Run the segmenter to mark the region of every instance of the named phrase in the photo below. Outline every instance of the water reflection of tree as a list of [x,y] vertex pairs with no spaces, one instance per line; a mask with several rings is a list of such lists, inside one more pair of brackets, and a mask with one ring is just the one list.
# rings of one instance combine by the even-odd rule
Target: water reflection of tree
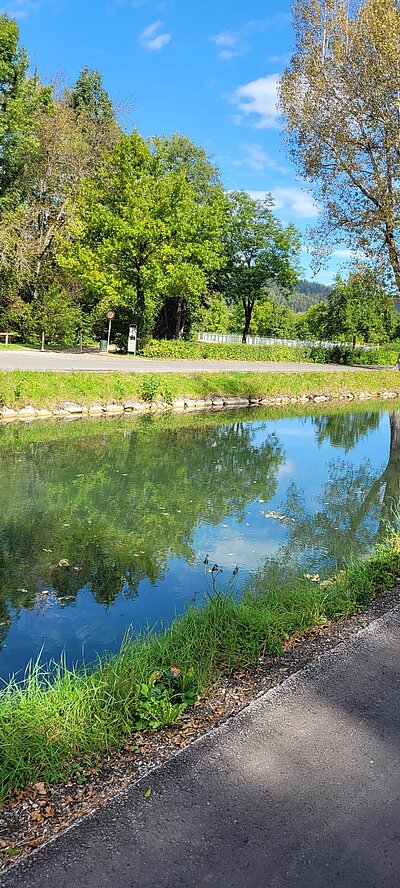
[[[363,554],[370,549],[375,542],[397,527],[400,498],[400,411],[396,410],[389,415],[390,433],[389,452],[387,462],[377,476],[369,460],[364,460],[356,469],[348,460],[340,459],[331,462],[328,479],[318,499],[318,509],[312,513],[306,511],[304,499],[294,483],[290,486],[285,507],[287,516],[291,519],[285,551],[285,557],[301,561],[304,565],[313,570],[323,567],[326,571],[339,566],[350,553],[357,555]],[[326,416],[314,418],[320,445],[326,438],[334,446],[349,452],[368,432],[377,428],[381,417],[378,413]]]
[[8,603],[17,608],[35,606],[38,589],[51,587],[65,604],[88,582],[99,602],[110,603],[121,590],[127,595],[135,595],[140,581],[145,578],[153,582],[163,577],[169,555],[194,561],[193,532],[201,522],[217,524],[228,514],[244,520],[247,502],[258,496],[268,499],[275,494],[278,470],[284,456],[275,434],[268,434],[262,444],[256,441],[251,425],[234,416],[211,420],[197,416],[181,425],[172,418],[165,422],[148,416],[131,426],[121,423],[95,430],[89,424],[86,436],[68,438],[68,430],[54,441],[36,439],[32,444],[14,444],[10,429],[10,446],[0,450],[4,483],[0,491],[0,621],[9,622]]

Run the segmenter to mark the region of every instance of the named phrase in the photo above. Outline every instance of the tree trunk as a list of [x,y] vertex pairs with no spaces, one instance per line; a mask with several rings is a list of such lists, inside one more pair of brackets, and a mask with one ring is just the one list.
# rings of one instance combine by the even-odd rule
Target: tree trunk
[[181,338],[183,331],[182,319],[183,307],[183,300],[180,298],[178,298],[177,303],[176,318],[175,329],[175,333],[174,338],[177,339]]
[[137,326],[139,330],[139,324],[141,321],[142,327],[142,332],[144,332],[143,330],[145,318],[145,294],[143,285],[141,277],[141,273],[140,269],[137,270],[136,285],[136,298],[137,296],[136,313]]
[[385,239],[387,244],[390,262],[394,275],[397,287],[400,293],[400,261],[399,254],[396,243],[394,234],[392,229],[387,224],[386,226]]
[[246,343],[246,339],[249,333],[251,321],[253,307],[254,303],[252,302],[243,301],[243,305],[245,314],[245,324],[243,329],[242,340],[243,345]]

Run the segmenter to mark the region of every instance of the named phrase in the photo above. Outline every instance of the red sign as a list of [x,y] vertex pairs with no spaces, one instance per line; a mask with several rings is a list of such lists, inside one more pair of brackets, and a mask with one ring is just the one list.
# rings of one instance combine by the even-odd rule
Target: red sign
[[106,316],[108,320],[112,320],[115,319],[116,315],[116,312],[113,310],[108,310],[106,314]]

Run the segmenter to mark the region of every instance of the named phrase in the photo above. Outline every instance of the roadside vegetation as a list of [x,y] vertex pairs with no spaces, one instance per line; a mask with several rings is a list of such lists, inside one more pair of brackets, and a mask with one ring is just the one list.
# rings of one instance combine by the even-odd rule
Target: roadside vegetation
[[83,762],[87,765],[99,754],[121,744],[124,738],[138,730],[155,730],[162,725],[174,723],[202,695],[208,693],[217,677],[236,666],[249,666],[266,654],[279,655],[288,639],[311,628],[353,613],[379,594],[393,587],[400,576],[400,552],[398,539],[379,545],[368,560],[355,562],[330,580],[320,581],[318,576],[298,578],[270,566],[257,573],[239,600],[230,588],[224,593],[218,590],[217,576],[200,607],[193,606],[161,633],[126,639],[117,655],[100,661],[91,668],[67,669],[62,663],[47,670],[39,664],[33,665],[22,683],[11,681],[0,694],[0,792],[2,798],[36,781],[53,784],[79,772]]
[[0,373],[0,407],[20,408],[28,404],[38,408],[61,406],[64,401],[73,401],[85,407],[94,404],[121,403],[128,401],[162,402],[171,404],[173,400],[185,397],[195,399],[225,396],[257,398],[323,395],[335,397],[348,393],[356,396],[362,392],[377,398],[384,390],[397,391],[400,386],[400,377],[398,371],[390,370],[347,370],[342,372],[280,373],[237,372],[178,374],[174,373],[154,374],[124,373],[54,372],[16,371]]
[[228,360],[255,361],[336,363],[345,365],[376,366],[395,366],[400,350],[400,343],[393,342],[379,348],[366,348],[352,347],[344,344],[329,348],[316,344],[307,346],[271,345],[252,345],[176,340],[151,340],[141,348],[140,353],[144,358]]

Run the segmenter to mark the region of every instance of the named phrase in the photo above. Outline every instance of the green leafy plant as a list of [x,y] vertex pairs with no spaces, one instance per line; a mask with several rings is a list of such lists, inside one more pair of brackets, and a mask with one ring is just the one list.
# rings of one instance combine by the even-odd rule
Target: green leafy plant
[[160,381],[157,375],[153,374],[148,374],[150,375],[144,377],[140,389],[140,396],[144,401],[149,402],[153,402],[158,394],[160,386]]

